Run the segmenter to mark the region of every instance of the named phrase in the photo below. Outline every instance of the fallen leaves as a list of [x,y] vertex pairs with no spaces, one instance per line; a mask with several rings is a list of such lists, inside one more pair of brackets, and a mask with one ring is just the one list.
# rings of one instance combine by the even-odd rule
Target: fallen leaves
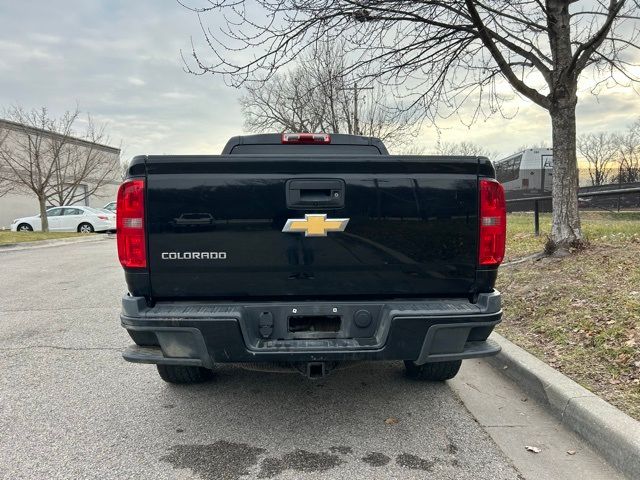
[[[526,263],[502,270],[499,275],[497,288],[503,292],[504,321],[498,331],[517,344],[604,398],[635,418],[640,418],[640,316],[640,272],[637,268],[637,259],[640,255],[640,244],[622,241],[607,246],[596,240],[588,251],[546,264]],[[640,223],[640,215],[635,214],[633,227],[637,233]],[[611,229],[621,228],[616,221],[605,226]],[[605,255],[609,261],[603,261]]]
[[539,447],[531,446],[525,446],[525,449],[530,452],[535,453],[539,453],[542,451]]
[[393,417],[388,417],[384,422],[385,424],[390,425],[395,425],[399,423],[399,421],[397,418]]

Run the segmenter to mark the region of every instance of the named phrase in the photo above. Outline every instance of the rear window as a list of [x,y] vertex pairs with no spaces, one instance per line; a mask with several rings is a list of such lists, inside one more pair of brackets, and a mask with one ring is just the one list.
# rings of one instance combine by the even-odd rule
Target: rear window
[[303,153],[324,154],[380,155],[381,153],[378,148],[372,145],[333,145],[322,144],[318,145],[308,144],[270,144],[266,145],[248,144],[234,146],[230,154],[299,154]]
[[64,211],[63,215],[82,215],[83,213],[83,211],[79,209],[75,208],[65,208]]

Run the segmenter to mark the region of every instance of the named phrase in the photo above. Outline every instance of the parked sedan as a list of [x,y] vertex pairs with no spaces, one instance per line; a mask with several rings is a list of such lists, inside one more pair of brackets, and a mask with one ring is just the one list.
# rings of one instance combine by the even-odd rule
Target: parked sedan
[[104,214],[108,217],[109,221],[113,223],[114,227],[113,229],[108,229],[111,231],[115,232],[116,218],[116,212],[105,208],[97,208],[85,207],[92,210],[99,214]]
[[115,213],[117,208],[117,202],[115,201],[113,201],[103,206],[104,211],[105,210],[107,210],[113,213]]
[[[116,226],[115,215],[106,213],[100,210],[81,206],[63,206],[59,207],[54,207],[47,210],[47,215],[49,226],[49,231],[90,233],[102,231],[115,230]],[[11,227],[11,231],[38,231],[42,230],[40,214],[35,216],[19,218],[13,221]]]

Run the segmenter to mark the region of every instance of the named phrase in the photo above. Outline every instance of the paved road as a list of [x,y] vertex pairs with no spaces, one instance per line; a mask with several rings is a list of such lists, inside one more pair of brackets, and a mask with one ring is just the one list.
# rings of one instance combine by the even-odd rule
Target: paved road
[[[237,479],[241,478],[318,479],[428,478],[433,479],[519,479],[520,475],[447,384],[416,383],[403,378],[400,363],[362,364],[313,383],[298,375],[247,371],[230,365],[218,368],[215,381],[208,384],[182,387],[167,385],[160,380],[153,366],[126,364],[119,353],[130,341],[118,321],[119,299],[125,288],[112,240],[0,253],[0,478],[72,478]],[[384,423],[390,416],[398,419],[397,425]]]

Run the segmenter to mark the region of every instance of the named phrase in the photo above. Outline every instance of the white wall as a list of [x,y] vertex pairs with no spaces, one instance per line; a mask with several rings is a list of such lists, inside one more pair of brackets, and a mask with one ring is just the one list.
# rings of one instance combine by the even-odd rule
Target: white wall
[[[10,193],[0,198],[0,229],[9,228],[12,221],[17,218],[35,215],[39,214],[39,208],[37,199],[34,194],[18,194]],[[116,199],[117,191],[120,183],[112,182],[102,187],[95,193],[89,197],[89,206],[99,208]]]
[[89,197],[88,206],[97,208],[101,208],[108,203],[116,200],[117,194],[118,189],[120,184],[119,182],[112,182],[102,187],[95,193]]
[[28,216],[38,214],[39,210],[37,198],[35,196],[29,197],[24,195],[14,194],[10,193],[0,198],[0,228],[8,228],[14,218]]
[[[15,123],[0,119],[0,136],[3,151],[11,151],[13,155],[27,155],[28,147],[31,143],[29,139],[38,138],[44,142],[51,141],[60,135],[48,131],[19,125]],[[0,197],[0,229],[9,228],[12,221],[17,218],[39,214],[39,208],[37,198],[33,193],[20,190],[20,193],[13,193]],[[119,165],[120,150],[109,146],[91,143],[81,139],[72,138],[71,140],[66,139],[67,148],[72,148],[81,155],[85,152],[94,159],[104,160],[105,165],[110,165],[114,162]],[[106,184],[88,198],[88,206],[99,208],[116,199],[117,190],[120,182],[118,169],[112,176],[114,180]],[[95,178],[103,178],[104,173],[94,170]],[[92,188],[90,177],[86,182],[89,192]],[[0,168],[10,171],[8,166],[0,164]],[[99,169],[101,164],[93,163],[94,167]],[[76,203],[85,205],[84,200]]]

